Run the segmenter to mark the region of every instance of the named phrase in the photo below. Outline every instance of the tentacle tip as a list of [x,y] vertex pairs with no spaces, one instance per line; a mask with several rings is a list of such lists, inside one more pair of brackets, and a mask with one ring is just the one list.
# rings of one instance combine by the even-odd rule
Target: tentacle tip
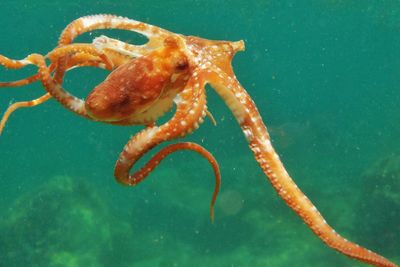
[[5,126],[5,122],[4,119],[0,121],[0,136],[1,136]]
[[209,118],[215,127],[216,125],[217,127],[217,123],[215,119],[211,113],[211,111],[210,113],[207,109],[206,112],[205,110],[206,114]]
[[213,205],[210,209],[210,220],[213,225],[215,221],[214,209]]

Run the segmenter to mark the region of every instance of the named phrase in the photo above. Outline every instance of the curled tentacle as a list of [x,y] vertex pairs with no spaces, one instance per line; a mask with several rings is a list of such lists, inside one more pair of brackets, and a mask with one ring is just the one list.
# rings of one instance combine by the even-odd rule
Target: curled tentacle
[[[127,45],[122,46],[119,48],[132,53],[134,51],[139,54],[155,49],[164,45],[163,40],[172,34],[172,33],[157,27],[144,23],[122,17],[110,15],[96,15],[92,16],[87,16],[76,19],[64,29],[60,36],[58,45],[61,50],[66,46],[71,44],[74,39],[81,34],[91,31],[101,29],[120,29],[138,32],[148,38],[149,42],[144,45],[139,46]],[[116,61],[113,63],[122,64],[127,62],[129,56],[124,58],[124,54],[111,49],[116,43],[121,44],[123,43],[110,38],[103,37],[95,38],[93,47],[97,46],[99,50],[108,53],[110,59]],[[54,87],[50,92],[59,102],[72,111],[77,113],[82,116],[87,116],[86,112],[84,109],[84,101],[74,97],[73,105],[69,105],[63,98],[70,95],[61,88],[61,86]],[[54,75],[57,81],[61,81],[65,72],[66,59],[62,57],[63,53],[60,53],[58,59],[59,66],[55,71]]]
[[161,150],[156,153],[146,164],[132,175],[133,176],[138,178],[134,180],[134,184],[128,184],[131,185],[136,185],[145,179],[160,163],[160,162],[170,154],[175,152],[179,150],[190,150],[195,152],[207,159],[211,166],[212,166],[215,178],[215,186],[214,190],[210,204],[210,216],[212,223],[214,220],[214,208],[216,201],[217,196],[220,189],[221,179],[220,169],[216,160],[211,153],[201,146],[195,143],[189,142],[183,142],[181,143],[171,144],[165,147]]
[[[13,60],[3,56],[0,56],[0,64],[8,68],[17,69],[31,64],[36,65],[39,67],[38,73],[21,80],[9,82],[0,82],[0,87],[12,87],[23,86],[39,80],[49,85],[46,89],[53,88],[53,92],[57,87],[62,88],[60,86],[63,74],[68,70],[80,66],[100,66],[104,65],[105,68],[110,69],[113,67],[113,63],[108,61],[104,55],[97,52],[97,51],[93,46],[84,44],[82,45],[65,46],[54,50],[48,54],[48,57],[54,61],[49,67],[47,67],[43,56],[37,54],[29,56],[21,60]],[[45,102],[51,98],[50,92],[34,100],[19,102],[15,103],[8,107],[0,122],[0,135],[4,128],[7,120],[12,113],[19,108],[36,106]],[[56,76],[54,80],[51,76],[51,72],[56,68],[57,57],[61,57],[61,54],[68,64],[62,68],[58,66],[60,76]],[[68,55],[68,57],[63,56]]]
[[[79,57],[72,58],[72,60],[79,60],[83,62],[99,61],[99,58],[105,65],[106,63],[106,68],[110,70],[113,69],[114,65],[107,57],[107,56],[99,52],[93,45],[89,44],[72,44],[56,48],[47,54],[46,57],[50,59],[53,62],[57,62],[59,58],[68,58],[72,63],[69,64],[73,66],[77,64],[73,61],[71,61],[71,56],[75,55],[79,55]],[[62,67],[62,71],[64,70]]]
[[[69,56],[69,64],[66,68],[65,71],[78,67],[83,67],[90,66],[97,67],[110,70],[112,65],[115,65],[113,61],[112,62],[103,56],[99,56],[98,51],[96,54],[83,52],[84,51],[78,52],[78,51],[73,54]],[[14,81],[0,82],[0,87],[17,87],[24,86],[37,81],[41,79],[40,73],[36,73],[26,78]],[[26,59],[20,60],[16,60],[10,59],[0,55],[0,64],[7,68],[14,69],[18,69],[24,67],[28,65],[32,65],[33,63]],[[52,62],[49,67],[49,73],[53,72],[57,65],[54,51],[49,53],[55,58],[53,58],[55,62]]]
[[87,32],[100,29],[120,29],[125,30],[134,31],[145,36],[150,39],[146,46],[150,47],[154,47],[159,45],[159,37],[165,37],[169,36],[173,33],[170,32],[155,26],[141,22],[123,17],[111,15],[99,14],[100,15],[85,16],[77,19],[70,23],[63,31],[60,36],[59,41],[59,46],[61,46],[72,43],[75,38],[80,35]]
[[179,137],[183,137],[195,129],[199,127],[199,123],[202,123],[206,114],[206,100],[204,88],[204,83],[201,87],[198,83],[195,84],[192,80],[188,82],[185,89],[176,97],[177,108],[173,117],[166,123],[160,126],[156,126],[148,127],[131,138],[122,151],[115,167],[115,175],[118,181],[124,184],[135,184],[135,181],[140,178],[133,175],[129,175],[129,171],[137,160],[138,160],[148,151],[164,141],[172,140]]
[[256,159],[260,166],[279,195],[285,202],[309,227],[322,241],[330,247],[348,256],[376,266],[385,267],[396,267],[396,265],[385,258],[369,250],[347,240],[338,234],[326,221],[314,205],[298,187],[289,175],[272,146],[268,132],[254,103],[243,87],[239,83],[235,78],[229,76],[222,71],[215,68],[212,72],[208,73],[208,80],[218,93],[224,100],[232,111],[241,127],[243,132]]
[[46,64],[44,57],[38,54],[33,54],[28,57],[28,60],[39,67],[39,72],[41,77],[41,81],[47,92],[49,93],[63,105],[68,109],[77,114],[87,118],[91,119],[88,115],[85,108],[85,101],[70,94],[62,88],[61,83],[64,73],[69,69],[79,66],[93,65],[98,66],[96,62],[100,62],[105,65],[107,69],[112,69],[115,65],[111,62],[102,54],[97,51],[92,45],[86,44],[74,44],[57,48],[48,54],[49,58],[57,62],[57,68],[53,78]]
[[[36,81],[41,80],[48,93],[34,100],[19,102],[14,103],[8,107],[0,122],[0,135],[10,115],[19,108],[36,106],[45,102],[51,98],[51,93],[57,96],[61,95],[63,99],[65,95],[69,95],[61,88],[62,79],[65,72],[73,68],[87,66],[92,66],[110,69],[114,67],[113,61],[112,63],[102,54],[97,52],[95,48],[90,45],[71,45],[55,49],[47,55],[54,62],[48,67],[47,67],[43,56],[38,54],[31,55],[22,60],[15,60],[9,59],[0,55],[0,64],[6,67],[15,69],[23,67],[27,65],[35,65],[39,68],[38,73],[27,78],[16,81],[8,82],[0,82],[0,87],[12,87],[23,86]],[[83,100],[71,96],[63,102],[67,107],[75,108],[80,106]],[[87,116],[84,109],[75,109],[74,112],[78,111],[78,115]],[[58,69],[57,75],[51,76],[51,72],[57,67]],[[59,61],[59,58],[64,59]]]
[[132,45],[128,43],[102,35],[102,36],[95,38],[92,43],[95,48],[103,52],[107,55],[112,52],[118,57],[124,56],[130,59],[142,56],[154,50],[155,49],[149,48],[145,45]]
[[62,104],[75,112],[75,113],[85,117],[88,117],[85,110],[83,100],[71,95],[64,90],[61,86],[61,84],[57,83],[52,77],[49,69],[46,64],[45,60],[43,56],[38,54],[31,54],[28,58],[32,63],[38,66],[42,84],[48,93],[52,96],[56,98]]
[[[28,57],[21,60],[16,60],[8,58],[4,56],[0,55],[0,65],[1,65],[6,68],[11,69],[19,69],[24,67],[28,65],[32,65],[33,63],[29,60],[27,59]],[[41,74],[37,73],[33,75],[23,79],[15,81],[1,82],[0,83],[0,87],[17,87],[26,85],[34,82],[40,79],[40,75]],[[55,69],[52,65],[51,70]]]
[[[185,88],[176,98],[177,109],[173,117],[166,123],[160,126],[152,126],[148,127],[137,134],[126,144],[116,163],[114,175],[118,181],[126,185],[134,185],[143,180],[145,176],[149,174],[150,170],[143,168],[132,174],[129,173],[134,164],[144,155],[153,148],[162,142],[184,136],[199,127],[199,123],[202,123],[206,114],[206,101],[204,83],[193,80],[189,80]],[[200,153],[208,159],[215,169],[213,157]],[[212,208],[215,200],[216,194],[212,201]],[[191,149],[191,147],[187,147],[186,149]],[[197,152],[200,151],[192,149]]]
[[[55,48],[45,56],[57,65],[54,75],[54,80],[56,84],[62,84],[63,77],[68,70],[78,67],[87,66],[92,66],[110,70],[114,68],[115,64],[104,54],[98,51],[93,45],[89,44],[71,44]],[[55,91],[58,95],[56,98],[58,100],[60,96],[64,93],[61,86],[59,90]]]

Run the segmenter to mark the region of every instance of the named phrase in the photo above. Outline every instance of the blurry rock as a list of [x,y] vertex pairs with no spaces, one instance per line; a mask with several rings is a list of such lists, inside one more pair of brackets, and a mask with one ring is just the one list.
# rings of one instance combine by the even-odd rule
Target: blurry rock
[[[379,247],[385,249],[385,255],[389,256],[397,256],[400,248],[400,155],[394,155],[381,160],[371,167],[369,171],[363,176],[363,189],[359,204],[360,208],[357,217],[360,221],[355,224],[363,227],[357,227],[360,232],[359,236],[365,236],[369,237],[362,241],[368,248],[368,241],[371,245],[369,247]],[[376,238],[371,240],[371,236]]]
[[0,266],[108,266],[104,257],[110,258],[116,250],[118,266],[122,266],[121,262],[128,256],[120,257],[118,242],[124,243],[124,236],[130,234],[130,227],[113,219],[102,200],[92,187],[87,184],[66,176],[59,176],[53,178],[46,184],[37,190],[19,198],[7,216],[0,221]]

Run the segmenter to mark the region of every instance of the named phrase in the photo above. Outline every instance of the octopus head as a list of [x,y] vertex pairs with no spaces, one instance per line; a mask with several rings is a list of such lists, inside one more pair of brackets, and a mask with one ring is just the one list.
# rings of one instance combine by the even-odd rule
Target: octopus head
[[180,51],[179,47],[178,40],[171,38],[167,38],[161,48],[139,58],[135,58],[112,71],[105,80],[101,83],[90,93],[85,102],[85,107],[88,114],[91,118],[101,121],[120,121],[138,116],[150,108],[171,90],[178,92],[185,84],[184,78],[189,71],[189,64],[185,55]]

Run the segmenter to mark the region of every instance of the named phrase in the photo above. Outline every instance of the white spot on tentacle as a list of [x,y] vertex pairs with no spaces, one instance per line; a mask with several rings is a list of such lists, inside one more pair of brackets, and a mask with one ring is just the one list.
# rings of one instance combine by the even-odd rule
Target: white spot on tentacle
[[253,140],[254,136],[252,130],[249,128],[245,128],[244,127],[243,132],[247,140],[250,142]]
[[267,152],[269,152],[273,151],[273,148],[270,140],[266,138],[262,138],[261,143],[262,148]]
[[98,23],[100,23],[103,21],[99,19],[100,18],[93,16],[89,16],[91,17],[85,17],[81,19],[82,24],[84,28],[88,28]]

